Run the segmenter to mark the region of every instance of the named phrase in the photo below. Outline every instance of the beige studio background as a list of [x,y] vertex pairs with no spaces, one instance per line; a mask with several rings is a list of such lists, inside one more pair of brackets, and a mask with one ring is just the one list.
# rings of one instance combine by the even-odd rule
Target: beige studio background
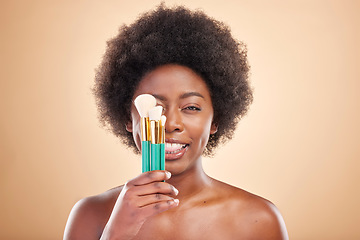
[[[248,46],[255,100],[248,115],[239,124],[235,138],[221,149],[214,159],[204,159],[205,168],[209,175],[269,199],[278,206],[286,222],[290,238],[294,240],[327,239],[360,239],[360,202],[359,165],[360,153],[359,138],[360,130],[359,63],[360,57],[359,38],[359,1],[310,1],[233,1],[180,0],[166,1],[167,5],[184,4],[192,9],[201,8],[208,14],[229,24],[235,37],[246,42]],[[90,89],[93,83],[94,70],[100,62],[106,46],[105,42],[117,33],[118,25],[134,21],[138,14],[155,7],[161,1],[39,1],[10,1],[1,1],[0,14],[0,110],[0,239],[61,239],[67,218],[72,206],[83,197],[99,193],[121,184],[138,174],[140,169],[140,158],[123,147],[116,138],[99,127],[95,104]]]

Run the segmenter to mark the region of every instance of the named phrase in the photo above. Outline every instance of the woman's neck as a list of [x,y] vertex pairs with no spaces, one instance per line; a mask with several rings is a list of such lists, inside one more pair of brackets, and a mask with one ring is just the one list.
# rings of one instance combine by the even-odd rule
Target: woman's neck
[[203,190],[211,185],[211,179],[204,171],[202,165],[202,161],[200,157],[196,163],[196,164],[182,173],[177,175],[172,176],[167,182],[171,184],[179,190],[179,193],[177,197],[180,201],[189,199],[193,197],[199,193]]

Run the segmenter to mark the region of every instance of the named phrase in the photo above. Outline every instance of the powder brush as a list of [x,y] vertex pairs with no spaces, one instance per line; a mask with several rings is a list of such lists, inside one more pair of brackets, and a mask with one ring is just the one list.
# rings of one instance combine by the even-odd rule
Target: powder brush
[[134,101],[135,106],[141,118],[140,122],[141,132],[141,136],[142,144],[141,142],[142,160],[142,172],[145,172],[150,171],[151,162],[150,159],[150,129],[149,114],[149,110],[155,107],[156,105],[156,98],[149,94],[142,94],[137,97]]
[[161,170],[165,170],[165,130],[166,116],[164,115],[162,115],[160,121],[160,126],[161,126],[160,130],[161,134],[160,145],[160,168]]
[[161,130],[160,132],[161,127],[160,123],[161,115],[163,110],[162,106],[157,106],[149,110],[150,127],[151,143],[151,159],[150,161],[151,165],[150,167],[151,171],[156,170],[161,170],[161,146],[160,142],[161,138]]

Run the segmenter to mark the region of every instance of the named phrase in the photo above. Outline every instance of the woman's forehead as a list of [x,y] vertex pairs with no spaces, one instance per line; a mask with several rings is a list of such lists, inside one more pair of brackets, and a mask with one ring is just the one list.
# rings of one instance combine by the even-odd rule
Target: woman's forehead
[[210,94],[206,84],[204,80],[197,74],[189,68],[184,66],[171,64],[172,65],[164,65],[159,67],[145,75],[143,79],[140,81],[138,86],[135,92],[134,97],[146,93],[154,95],[159,96],[159,98],[175,98],[196,97],[200,97],[206,100],[210,98]]

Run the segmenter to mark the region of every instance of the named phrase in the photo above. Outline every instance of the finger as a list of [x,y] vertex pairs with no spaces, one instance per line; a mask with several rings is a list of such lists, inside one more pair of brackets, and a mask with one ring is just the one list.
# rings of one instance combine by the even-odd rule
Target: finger
[[128,190],[128,191],[132,192],[129,194],[133,194],[137,196],[141,196],[155,194],[159,193],[162,194],[174,195],[174,196],[178,195],[178,191],[179,192],[175,187],[168,183],[164,182],[154,182],[148,184],[134,187]]
[[165,211],[178,206],[179,204],[179,200],[177,199],[172,199],[174,200],[163,201],[147,205],[141,208],[140,209],[143,215],[146,218],[151,216]]
[[147,195],[139,197],[137,202],[137,206],[140,208],[141,208],[148,205],[164,201],[172,201],[175,199],[167,195],[157,193],[155,194]]
[[158,182],[162,181],[167,180],[171,177],[171,173],[167,171],[157,170],[155,171],[153,171],[145,172],[136,177],[128,182],[127,185],[137,186],[147,184],[154,182]]

